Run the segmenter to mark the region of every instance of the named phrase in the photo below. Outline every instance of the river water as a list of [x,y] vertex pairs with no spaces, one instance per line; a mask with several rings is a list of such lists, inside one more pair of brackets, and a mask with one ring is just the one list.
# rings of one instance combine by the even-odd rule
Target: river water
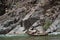
[[0,37],[0,40],[60,40],[60,35],[49,35],[47,36],[18,36],[6,37],[8,36],[4,37]]

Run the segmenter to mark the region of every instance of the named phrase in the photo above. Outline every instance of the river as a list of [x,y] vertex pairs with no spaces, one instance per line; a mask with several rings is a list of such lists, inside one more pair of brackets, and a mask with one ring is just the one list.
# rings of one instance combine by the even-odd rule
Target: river
[[10,37],[4,36],[5,37],[0,36],[0,40],[60,40],[60,35],[49,35],[47,36],[14,36]]

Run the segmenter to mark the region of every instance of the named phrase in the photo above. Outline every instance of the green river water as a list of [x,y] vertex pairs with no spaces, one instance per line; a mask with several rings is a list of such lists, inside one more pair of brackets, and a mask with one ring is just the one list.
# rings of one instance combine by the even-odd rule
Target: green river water
[[60,35],[50,35],[46,36],[10,36],[12,37],[4,36],[0,36],[0,40],[60,40]]

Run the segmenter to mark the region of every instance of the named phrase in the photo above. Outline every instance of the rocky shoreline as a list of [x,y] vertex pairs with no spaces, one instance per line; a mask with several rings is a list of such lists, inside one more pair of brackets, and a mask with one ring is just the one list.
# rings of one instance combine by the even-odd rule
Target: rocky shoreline
[[[15,2],[14,0],[9,8],[5,8],[5,14],[1,16],[0,17],[0,34],[19,34],[26,33],[32,35],[45,35],[50,33],[51,31],[51,33],[57,30],[59,28],[55,26],[57,26],[60,19],[59,20],[60,17],[57,16],[60,16],[60,2],[59,4],[60,1],[54,0],[56,1],[52,0],[53,1],[45,0],[47,1],[41,0],[42,1],[36,0],[31,1],[33,0],[31,0],[27,1],[29,0],[24,0],[26,1],[22,0],[20,1],[15,3]],[[4,4],[7,5],[9,4]],[[11,1],[12,1],[13,0],[11,0]],[[6,2],[7,2],[7,1],[6,0]],[[20,4],[19,5],[19,3],[20,3]]]

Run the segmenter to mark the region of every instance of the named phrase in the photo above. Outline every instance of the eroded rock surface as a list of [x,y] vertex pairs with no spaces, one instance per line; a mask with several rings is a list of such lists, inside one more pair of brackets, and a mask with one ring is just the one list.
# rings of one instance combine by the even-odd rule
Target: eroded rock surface
[[[46,1],[45,0],[14,0],[12,1],[12,0],[6,0],[5,2],[8,2],[4,4],[7,6],[5,9],[5,14],[1,16],[0,16],[0,34],[22,34],[22,33],[28,33],[29,34],[29,33],[33,35],[44,35],[50,32],[54,32],[54,30],[56,30],[57,29],[57,27],[55,27],[55,25],[53,27],[51,26],[51,28],[49,29],[49,28],[51,24],[57,23],[57,21],[55,21],[58,16],[60,15],[60,3],[59,3],[60,1],[57,1],[57,0],[46,0]],[[8,5],[10,6],[8,7]],[[48,28],[49,30],[47,30]],[[10,2],[9,1],[10,1]],[[9,2],[9,3],[8,3]],[[8,7],[8,8],[7,7]],[[57,19],[58,20],[58,19]],[[60,19],[59,20],[60,20]],[[59,21],[58,21],[59,22]],[[57,24],[56,25],[57,25]]]

